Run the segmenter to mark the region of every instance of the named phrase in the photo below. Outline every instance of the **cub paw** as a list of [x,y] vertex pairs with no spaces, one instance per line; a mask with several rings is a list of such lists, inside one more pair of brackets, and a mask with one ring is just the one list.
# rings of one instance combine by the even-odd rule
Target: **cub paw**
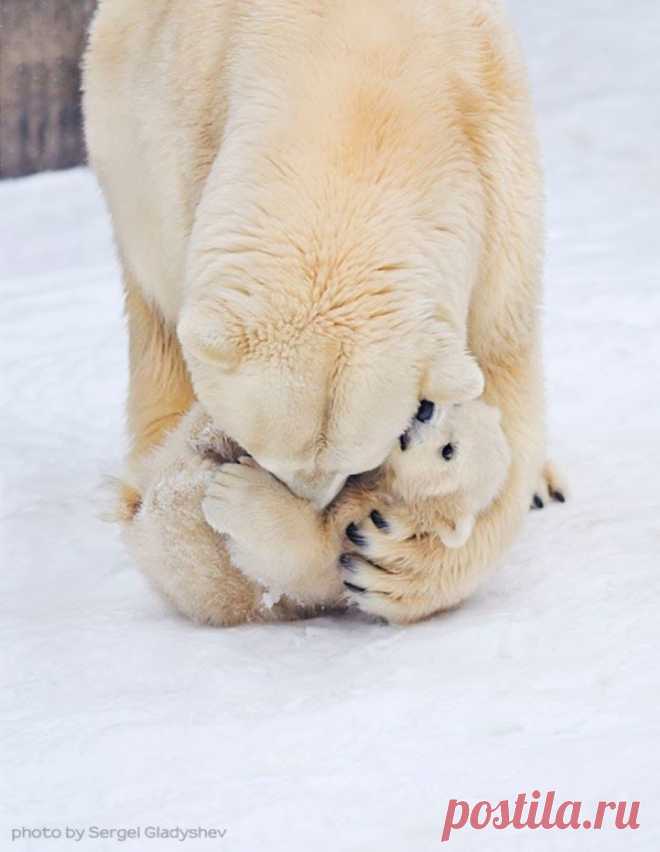
[[214,473],[202,504],[203,513],[209,525],[217,532],[228,536],[240,542],[259,542],[265,526],[269,528],[273,525],[268,516],[277,503],[290,497],[285,487],[266,471],[259,467],[250,459],[243,458],[237,463],[225,463]]
[[339,564],[344,590],[344,600],[348,607],[356,609],[369,616],[393,623],[407,623],[417,620],[423,612],[427,604],[424,580],[414,561],[414,552],[402,554],[386,562],[375,563],[356,553],[345,553],[340,557]]
[[360,523],[352,522],[346,529],[346,537],[350,543],[362,555],[372,560],[387,559],[396,554],[397,546],[413,537],[415,531],[411,521],[404,512],[391,508],[375,509]]
[[423,570],[420,574],[420,562],[417,558],[428,543],[428,538],[416,536],[413,521],[402,506],[374,509],[361,523],[353,522],[347,527],[344,547],[345,551],[340,558],[339,565],[346,603],[368,615],[396,623],[403,623],[416,619],[418,610],[424,605]]

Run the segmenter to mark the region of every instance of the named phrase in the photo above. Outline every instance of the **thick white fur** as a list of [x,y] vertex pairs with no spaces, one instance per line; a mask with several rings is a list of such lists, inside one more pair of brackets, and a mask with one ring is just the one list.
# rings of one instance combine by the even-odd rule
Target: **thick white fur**
[[[140,505],[130,519],[123,524],[123,538],[133,553],[138,554],[141,567],[156,587],[186,615],[200,622],[226,626],[251,621],[281,620],[314,613],[316,606],[341,601],[341,579],[330,556],[326,577],[293,578],[288,584],[285,574],[277,589],[269,576],[253,582],[233,565],[229,554],[236,546],[234,540],[210,527],[201,506],[210,491],[214,493],[219,469],[236,469],[243,450],[217,430],[199,405],[194,405],[166,441],[134,466],[132,483],[141,495]],[[288,508],[290,517],[295,517],[298,503],[302,512],[313,510],[262,471],[266,485],[263,510],[274,509],[273,520],[281,536],[282,519],[277,516],[277,506],[268,506],[268,488],[271,484],[279,506]],[[235,516],[249,524],[251,505],[239,506]],[[295,528],[290,528],[290,552],[295,557],[296,541]],[[268,511],[260,511],[260,517],[268,518]],[[278,553],[275,548],[272,561],[276,564]],[[265,548],[268,543],[262,536],[261,543]],[[287,598],[287,590],[295,593]],[[229,513],[224,513],[225,524]]]
[[[422,398],[452,403],[480,396],[499,407],[512,454],[510,474],[500,497],[480,518],[465,548],[448,550],[422,536],[381,551],[378,580],[358,601],[363,610],[407,622],[460,602],[512,538],[526,510],[543,462],[543,400],[538,321],[541,255],[541,180],[524,68],[498,3],[487,0],[177,0],[102,0],[93,29],[85,76],[85,108],[90,156],[109,204],[124,272],[131,343],[129,419],[133,441],[126,502],[145,521],[143,457],[150,456],[152,477],[159,477],[151,450],[162,443],[196,396],[219,426],[299,496],[322,508],[338,493],[348,475],[375,468],[386,458]],[[239,530],[233,553],[258,588],[269,566],[288,577],[325,576],[329,552],[338,555],[337,525],[346,516],[366,518],[377,495],[348,491],[333,505],[333,523],[319,531],[316,512],[293,512],[302,547],[292,548],[290,519],[283,509],[278,537],[271,521],[276,489],[268,496],[247,465],[231,484],[222,479],[225,505],[254,505],[252,530]],[[217,624],[252,617],[218,573],[216,596],[197,595],[198,572],[154,563],[153,552],[137,538],[134,545],[138,561],[185,611]],[[254,533],[269,528],[266,547]]]
[[[505,484],[511,460],[510,448],[501,427],[501,416],[499,410],[479,400],[445,408],[436,408],[433,418],[428,423],[414,420],[406,435],[406,445],[396,448],[385,463],[386,490],[408,505],[418,519],[415,528],[410,530],[409,536],[416,532],[438,536],[448,548],[462,547],[468,539],[478,516],[491,505]],[[443,455],[443,448],[451,449],[446,459]]]

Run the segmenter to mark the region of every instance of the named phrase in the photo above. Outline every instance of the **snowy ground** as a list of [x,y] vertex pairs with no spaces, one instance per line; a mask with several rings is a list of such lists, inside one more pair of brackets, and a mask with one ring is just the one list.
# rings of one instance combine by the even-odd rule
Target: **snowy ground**
[[[283,626],[217,631],[195,627],[174,615],[147,587],[120,547],[115,529],[96,520],[97,481],[118,467],[122,452],[122,408],[126,371],[120,297],[107,222],[91,176],[83,170],[0,185],[2,540],[1,847],[31,850],[198,849],[368,852],[438,849],[447,801],[514,798],[519,791],[556,790],[559,799],[641,800],[639,831],[458,831],[446,847],[461,850],[652,850],[660,848],[658,605],[660,557],[660,407],[657,400],[660,353],[660,106],[660,8],[656,0],[515,0],[512,5],[532,67],[548,173],[549,217],[546,342],[553,453],[569,472],[575,497],[570,504],[530,516],[525,532],[499,573],[461,611],[406,630],[340,618]],[[9,827],[65,827],[202,826],[228,830],[223,841],[10,841]]]

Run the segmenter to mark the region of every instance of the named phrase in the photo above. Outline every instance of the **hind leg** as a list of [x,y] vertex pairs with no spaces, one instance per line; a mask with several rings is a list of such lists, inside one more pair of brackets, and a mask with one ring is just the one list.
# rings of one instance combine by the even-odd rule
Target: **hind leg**
[[166,434],[175,428],[181,418],[194,403],[194,394],[175,330],[166,324],[155,307],[148,303],[129,274],[125,272],[125,305],[129,336],[129,387],[127,405],[127,416],[130,440],[130,448],[127,462],[129,483],[124,491],[122,502],[122,514],[131,513],[139,502],[132,484],[139,476],[139,470],[143,460],[155,447],[161,444]]

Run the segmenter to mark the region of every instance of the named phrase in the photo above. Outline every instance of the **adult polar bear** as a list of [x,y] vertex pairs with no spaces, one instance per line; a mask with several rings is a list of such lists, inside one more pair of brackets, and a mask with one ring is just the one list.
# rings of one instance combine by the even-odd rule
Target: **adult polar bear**
[[[195,400],[276,479],[250,465],[222,468],[215,478],[228,518],[232,547],[217,539],[214,571],[171,563],[142,566],[184,611],[207,622],[228,623],[265,615],[252,591],[264,580],[304,605],[337,602],[339,542],[310,506],[324,507],[337,495],[348,476],[379,466],[423,399],[457,401],[480,395],[483,379],[465,343],[484,370],[486,399],[501,408],[514,459],[506,489],[461,550],[450,551],[424,536],[383,543],[377,565],[357,559],[361,609],[405,623],[456,604],[467,595],[518,529],[540,475],[544,452],[543,398],[538,315],[542,250],[541,180],[525,70],[498,3],[484,0],[103,0],[93,26],[85,73],[85,113],[90,157],[110,207],[123,270],[130,339],[129,428],[133,439],[124,498],[128,526],[150,510],[142,498],[183,444],[175,428]],[[367,518],[374,502],[367,492],[349,511]]]

